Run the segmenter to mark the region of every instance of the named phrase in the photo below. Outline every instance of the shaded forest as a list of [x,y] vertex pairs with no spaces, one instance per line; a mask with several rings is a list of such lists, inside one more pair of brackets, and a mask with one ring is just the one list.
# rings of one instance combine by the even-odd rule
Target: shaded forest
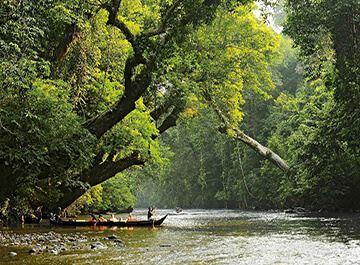
[[[359,210],[360,193],[359,102],[359,33],[360,19],[359,4],[356,0],[338,1],[263,1],[259,17],[253,14],[257,6],[251,1],[218,0],[136,1],[125,0],[89,1],[65,0],[18,1],[13,0],[0,3],[0,181],[0,219],[8,221],[33,212],[40,206],[45,213],[60,207],[74,211],[115,210],[133,205],[173,207],[238,208],[278,209],[301,207],[312,210]],[[275,24],[284,28],[281,33],[274,32],[264,21],[274,11]]]

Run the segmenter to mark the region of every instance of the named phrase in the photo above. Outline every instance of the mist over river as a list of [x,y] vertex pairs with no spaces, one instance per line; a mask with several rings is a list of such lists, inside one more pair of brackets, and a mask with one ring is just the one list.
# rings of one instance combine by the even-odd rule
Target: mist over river
[[[50,227],[47,219],[38,225],[27,225],[23,228],[0,228],[0,264],[325,264],[360,264],[360,214],[350,213],[320,213],[286,214],[282,212],[245,211],[237,210],[218,210],[184,209],[183,213],[178,214],[172,209],[157,209],[156,218],[169,214],[162,226],[157,228],[126,228],[121,229],[101,228],[90,229],[90,227],[76,228]],[[146,218],[147,209],[135,209],[133,213],[134,217],[139,220]],[[29,250],[38,245],[41,249],[41,254],[30,254]],[[84,220],[89,216],[83,216]]]

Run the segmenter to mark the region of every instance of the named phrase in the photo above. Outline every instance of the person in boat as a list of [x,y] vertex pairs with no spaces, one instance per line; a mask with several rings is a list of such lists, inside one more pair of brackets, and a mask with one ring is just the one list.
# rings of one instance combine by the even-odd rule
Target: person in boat
[[54,218],[58,220],[58,219],[62,220],[62,211],[61,207],[58,207],[56,212],[54,216]]
[[150,219],[152,218],[153,214],[153,208],[151,207],[148,208],[147,218]]
[[148,210],[148,214],[147,215],[148,219],[152,219],[154,217],[156,208],[155,207],[154,205],[153,207],[149,207]]
[[93,215],[95,214],[91,214],[90,222],[96,222],[97,221],[95,216]]
[[98,221],[101,222],[106,222],[107,221],[100,213]]
[[114,214],[111,214],[110,219],[110,221],[115,222],[120,221],[116,218],[115,218]]
[[127,216],[126,222],[133,221],[137,220],[134,218],[133,219],[132,213],[128,213],[130,214]]

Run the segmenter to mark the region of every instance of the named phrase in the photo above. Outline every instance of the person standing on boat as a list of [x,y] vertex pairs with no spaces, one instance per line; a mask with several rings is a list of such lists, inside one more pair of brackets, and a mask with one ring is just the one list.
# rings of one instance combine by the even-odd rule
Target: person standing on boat
[[154,218],[156,208],[155,207],[154,205],[153,207],[149,207],[148,210],[148,215],[147,213],[148,219],[150,219]]
[[42,219],[42,210],[41,210],[43,206],[39,206],[36,210],[35,213],[36,219],[37,217],[37,221],[39,224]]
[[149,218],[147,219],[151,219],[153,215],[153,208],[149,207],[148,210],[147,216]]
[[61,221],[62,217],[62,211],[61,207],[58,207],[57,209],[57,213],[55,215],[55,219],[60,219]]

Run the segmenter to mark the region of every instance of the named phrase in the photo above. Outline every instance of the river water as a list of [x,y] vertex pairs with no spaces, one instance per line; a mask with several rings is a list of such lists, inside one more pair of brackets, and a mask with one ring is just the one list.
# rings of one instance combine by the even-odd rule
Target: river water
[[[0,264],[162,264],[327,264],[360,264],[360,214],[328,213],[286,214],[282,212],[267,212],[232,210],[214,210],[184,209],[183,213],[177,215],[174,210],[158,209],[156,213],[157,217],[169,214],[162,226],[157,228],[112,229],[108,228],[91,230],[90,228],[63,228],[51,227],[46,223],[38,225],[27,225],[23,228],[3,228],[0,233],[22,235],[37,233],[56,233],[60,239],[56,243],[38,242],[31,242],[26,246],[7,246],[9,243],[0,245]],[[49,247],[40,254],[28,254],[30,248],[37,244]],[[136,219],[146,219],[146,209],[135,209],[133,214]],[[105,248],[101,249],[91,249],[90,244],[98,241],[102,242]],[[50,253],[50,249],[58,245],[64,246],[64,250],[57,254]],[[114,236],[123,243],[115,243],[113,239],[104,239],[109,236]],[[68,241],[69,237],[76,237],[77,240]],[[16,252],[17,256],[11,256],[9,252]]]

